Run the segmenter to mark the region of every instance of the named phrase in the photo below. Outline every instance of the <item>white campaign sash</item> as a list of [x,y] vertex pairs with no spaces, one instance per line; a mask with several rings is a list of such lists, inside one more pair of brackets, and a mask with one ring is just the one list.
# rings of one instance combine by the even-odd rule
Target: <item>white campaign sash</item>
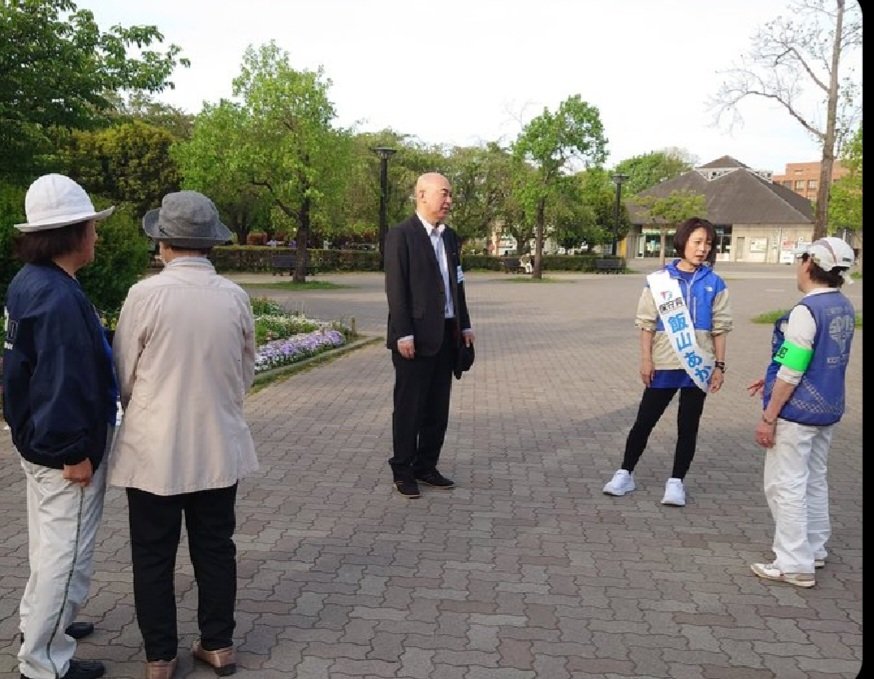
[[698,346],[694,327],[685,301],[680,290],[679,284],[665,269],[647,275],[647,280],[667,336],[684,369],[702,392],[708,392],[709,382],[714,366],[714,358]]

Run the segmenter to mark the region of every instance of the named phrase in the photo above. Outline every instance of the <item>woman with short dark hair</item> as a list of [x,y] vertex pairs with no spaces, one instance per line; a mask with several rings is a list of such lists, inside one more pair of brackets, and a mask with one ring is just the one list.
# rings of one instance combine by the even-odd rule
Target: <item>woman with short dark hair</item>
[[636,489],[633,471],[647,444],[650,434],[676,393],[680,392],[676,443],[672,473],[666,482],[662,505],[684,506],[686,502],[684,479],[695,453],[699,425],[706,395],[721,390],[725,373],[726,334],[733,328],[727,288],[723,279],[713,272],[715,227],[705,219],[694,217],[683,222],[678,228],[673,241],[678,258],[647,277],[647,284],[640,297],[635,323],[640,329],[641,379],[645,387],[635,421],[627,437],[622,465],[602,490],[606,495],[621,496]]

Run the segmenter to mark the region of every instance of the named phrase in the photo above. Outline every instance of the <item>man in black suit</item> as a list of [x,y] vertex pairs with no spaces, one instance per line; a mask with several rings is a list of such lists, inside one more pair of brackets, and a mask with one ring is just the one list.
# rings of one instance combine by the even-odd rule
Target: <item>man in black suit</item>
[[397,491],[407,498],[420,497],[418,481],[437,488],[450,489],[455,483],[436,470],[447,427],[453,370],[457,352],[462,342],[472,347],[474,338],[465,298],[459,239],[454,231],[443,223],[452,203],[451,186],[445,177],[437,173],[425,173],[418,178],[415,189],[416,213],[388,231],[385,243],[385,284],[389,310],[387,340],[395,370],[393,429],[393,456],[389,461]]

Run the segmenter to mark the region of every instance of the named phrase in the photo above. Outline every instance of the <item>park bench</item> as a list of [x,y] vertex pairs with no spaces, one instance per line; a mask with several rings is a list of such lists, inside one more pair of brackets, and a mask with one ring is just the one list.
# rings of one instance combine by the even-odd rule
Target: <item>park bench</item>
[[595,260],[595,273],[620,273],[624,268],[622,260],[618,258],[599,258]]
[[501,269],[505,274],[509,273],[518,274],[525,273],[525,269],[520,262],[518,257],[501,257]]
[[273,275],[279,274],[280,275],[287,271],[290,276],[294,273],[296,254],[276,254],[271,256],[271,271]]

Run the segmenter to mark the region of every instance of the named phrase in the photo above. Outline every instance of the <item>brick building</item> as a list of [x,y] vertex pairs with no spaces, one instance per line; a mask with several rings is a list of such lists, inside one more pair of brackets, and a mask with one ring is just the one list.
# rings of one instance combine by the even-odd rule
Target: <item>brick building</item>
[[[817,162],[786,163],[784,175],[773,175],[772,181],[795,192],[811,201],[816,201],[821,163]],[[833,165],[832,176],[832,183],[847,175],[849,171],[836,160]]]

